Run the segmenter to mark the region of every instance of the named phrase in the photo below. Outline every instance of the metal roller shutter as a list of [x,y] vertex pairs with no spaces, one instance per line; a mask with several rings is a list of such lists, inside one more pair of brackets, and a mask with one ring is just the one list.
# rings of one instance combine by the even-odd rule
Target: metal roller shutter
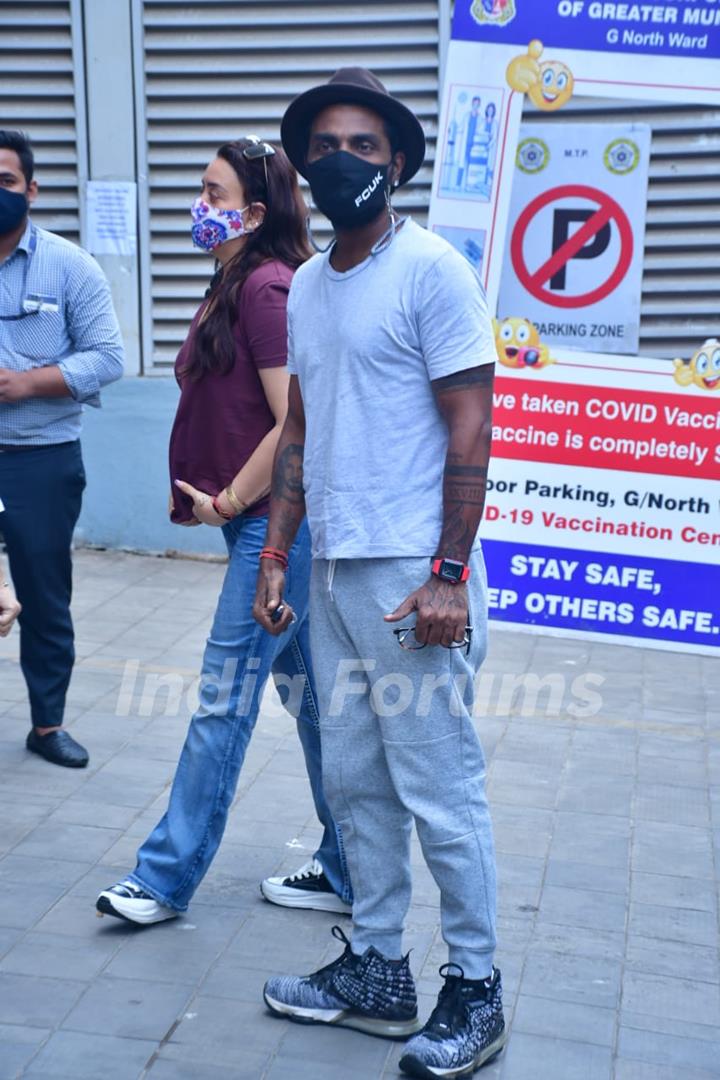
[[523,113],[529,121],[584,122],[645,122],[652,127],[652,136],[641,309],[640,354],[661,357],[689,357],[706,338],[720,335],[720,110],[708,106],[662,105],[582,98],[575,98],[559,113],[550,116],[529,105]]
[[0,114],[2,127],[25,130],[33,141],[40,192],[32,218],[40,225],[76,241],[80,239],[80,193],[87,175],[84,117],[84,80],[81,41],[82,34],[79,4],[76,0],[41,0],[37,3],[1,1],[0,6],[0,31],[2,38],[0,57]]
[[414,183],[398,193],[397,206],[424,221],[429,198],[437,120],[439,21],[437,0],[419,0],[414,3],[367,0],[362,4],[285,0],[282,4],[252,0],[209,0],[191,5],[163,0],[135,0],[134,12],[138,67],[144,74],[138,92],[139,161],[141,177],[147,173],[146,205],[141,204],[141,233],[150,236],[150,251],[143,269],[145,370],[168,371],[210,277],[210,260],[190,250],[188,208],[197,190],[201,172],[220,142],[249,131],[276,141],[284,108],[294,95],[324,80],[341,65],[357,64],[369,67],[420,116],[429,140],[428,160]]

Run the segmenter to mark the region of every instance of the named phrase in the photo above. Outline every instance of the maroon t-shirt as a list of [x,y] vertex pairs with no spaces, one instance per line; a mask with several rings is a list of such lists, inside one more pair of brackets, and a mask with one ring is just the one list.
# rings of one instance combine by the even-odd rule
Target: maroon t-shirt
[[[176,358],[175,372],[181,393],[169,445],[170,474],[174,505],[171,520],[176,523],[191,520],[193,502],[174,485],[175,478],[183,480],[214,496],[226,488],[276,422],[266,399],[259,373],[262,368],[283,367],[287,362],[287,299],[293,271],[277,260],[263,264],[252,272],[243,284],[238,301],[238,317],[235,327],[236,359],[228,374],[205,373],[198,381],[182,376],[182,369],[188,364],[204,302],[194,317],[186,339]],[[255,517],[268,512],[269,499],[265,498],[247,510],[246,515]]]

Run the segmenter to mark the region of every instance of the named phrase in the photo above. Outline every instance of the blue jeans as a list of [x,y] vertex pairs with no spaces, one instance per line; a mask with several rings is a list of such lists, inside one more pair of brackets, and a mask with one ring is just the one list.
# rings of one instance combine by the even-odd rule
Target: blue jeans
[[322,784],[319,718],[309,649],[308,598],[311,559],[309,533],[305,521],[290,553],[285,594],[298,619],[282,636],[272,637],[254,621],[252,614],[259,556],[265,537],[267,517],[234,520],[222,528],[229,551],[229,562],[203,662],[198,709],[192,719],[173,783],[168,810],[138,852],[137,866],[129,878],[161,904],[183,912],[207,871],[221,841],[247,746],[257,719],[262,692],[272,672],[288,710],[295,715],[317,814],[325,831],[316,856],[334,890],[349,903],[353,898],[340,834],[325,801]]

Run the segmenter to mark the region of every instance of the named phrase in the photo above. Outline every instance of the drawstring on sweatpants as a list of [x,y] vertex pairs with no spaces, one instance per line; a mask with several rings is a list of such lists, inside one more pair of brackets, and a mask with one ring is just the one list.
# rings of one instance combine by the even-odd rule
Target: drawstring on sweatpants
[[333,592],[333,586],[336,568],[336,559],[328,560],[327,571],[327,585],[328,593],[331,599],[334,599]]

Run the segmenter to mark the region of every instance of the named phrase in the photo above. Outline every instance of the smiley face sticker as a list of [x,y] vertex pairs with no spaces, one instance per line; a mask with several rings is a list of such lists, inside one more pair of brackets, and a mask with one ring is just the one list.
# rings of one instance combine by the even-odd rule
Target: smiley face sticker
[[531,101],[542,111],[556,111],[566,104],[572,95],[574,87],[574,79],[571,71],[563,62],[556,60],[539,61],[544,49],[542,42],[536,39],[529,43],[527,53],[512,59],[506,71],[506,79],[512,89],[527,94]]
[[720,391],[720,341],[715,338],[708,340],[697,350],[689,361],[680,359],[674,360],[674,378],[676,383],[684,387],[693,386],[706,391]]
[[496,350],[500,363],[509,368],[538,370],[554,362],[547,346],[541,343],[539,332],[533,323],[524,318],[509,317],[500,321],[496,319],[493,320]]

